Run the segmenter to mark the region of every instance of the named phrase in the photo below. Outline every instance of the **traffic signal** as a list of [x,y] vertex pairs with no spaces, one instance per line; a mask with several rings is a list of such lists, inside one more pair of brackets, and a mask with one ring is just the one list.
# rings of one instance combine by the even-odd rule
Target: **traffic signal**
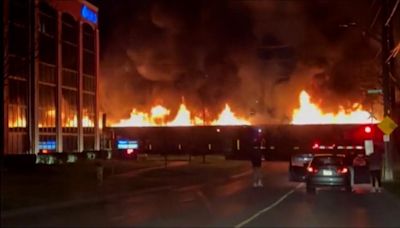
[[369,126],[365,126],[364,128],[364,132],[368,134],[370,134],[372,132],[372,128]]

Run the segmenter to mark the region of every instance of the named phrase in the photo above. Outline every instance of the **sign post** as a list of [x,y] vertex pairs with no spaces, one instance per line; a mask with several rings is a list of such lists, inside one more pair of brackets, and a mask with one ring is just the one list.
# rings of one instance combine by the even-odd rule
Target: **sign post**
[[386,116],[382,122],[378,124],[378,128],[384,133],[384,138],[383,136],[385,154],[384,158],[383,177],[384,181],[393,181],[393,162],[392,155],[390,152],[391,150],[390,145],[391,147],[390,136],[391,134],[398,126],[390,117]]

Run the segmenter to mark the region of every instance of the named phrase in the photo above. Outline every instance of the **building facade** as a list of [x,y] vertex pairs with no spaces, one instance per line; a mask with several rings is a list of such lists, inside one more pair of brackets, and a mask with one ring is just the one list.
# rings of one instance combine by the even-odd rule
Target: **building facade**
[[4,134],[3,145],[5,154],[30,154],[54,152],[77,152],[95,150],[99,150],[98,92],[97,83],[99,72],[99,30],[97,24],[98,8],[84,0],[3,0],[4,50]]

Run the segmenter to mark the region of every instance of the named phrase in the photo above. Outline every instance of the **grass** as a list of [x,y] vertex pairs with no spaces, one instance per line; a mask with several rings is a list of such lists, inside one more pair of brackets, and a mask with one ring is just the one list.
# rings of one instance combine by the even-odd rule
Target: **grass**
[[383,185],[386,190],[394,194],[400,198],[400,170],[398,169],[397,169],[394,174],[394,178],[395,177],[393,182],[384,182]]
[[113,177],[112,174],[117,174],[150,167],[159,167],[164,165],[164,161],[159,159],[152,159],[137,161],[103,161],[105,181],[101,187],[97,187],[96,172],[96,161],[88,161],[83,163],[69,164],[57,166],[37,166],[33,170],[20,172],[8,172],[2,173],[2,187],[1,185],[2,210],[7,210],[48,204],[70,200],[91,197],[95,195],[113,193],[111,194],[136,191],[155,187],[168,186],[175,186],[208,183],[226,179],[231,175],[239,173],[249,167],[248,162],[238,161],[228,161],[216,156],[207,156],[206,161],[203,165],[202,156],[193,158],[190,165],[184,166],[162,168],[149,171],[136,176],[126,177]]
[[[50,203],[91,196],[98,191],[96,175],[96,161],[85,161],[85,162],[53,166],[43,165],[36,166],[32,169],[19,171],[8,171],[2,172],[2,182],[1,189],[2,209],[11,209],[35,205],[40,205]],[[102,161],[104,168],[104,178],[107,180],[111,175],[151,167],[159,166],[164,163],[157,161],[111,161]]]

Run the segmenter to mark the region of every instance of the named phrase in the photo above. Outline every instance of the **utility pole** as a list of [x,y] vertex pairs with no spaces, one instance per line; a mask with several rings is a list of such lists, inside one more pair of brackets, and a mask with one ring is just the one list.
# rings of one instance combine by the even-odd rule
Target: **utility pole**
[[[6,34],[5,29],[7,25],[8,21],[5,18],[6,13],[5,10],[5,2],[7,1],[2,1],[0,4],[0,12],[2,13],[1,20],[1,41],[0,50],[1,52],[0,61],[2,65],[0,69],[1,69],[0,88],[0,102],[1,100],[0,107],[0,122],[1,120],[0,129],[0,137],[1,141],[0,150],[0,156],[4,156],[5,153],[4,148],[5,143],[9,143],[5,141],[5,126],[6,128],[5,112],[4,108],[5,104],[5,92],[4,87],[5,89],[6,69],[6,60],[5,56],[6,42]],[[3,159],[2,157],[1,160]]]
[[[394,88],[393,84],[390,73],[394,73],[394,59],[392,58],[388,59],[388,58],[393,47],[393,22],[391,21],[387,22],[389,15],[390,6],[391,0],[382,0],[382,13],[381,17],[382,29],[382,57],[382,79],[384,110],[384,116],[393,117],[393,113],[395,100],[394,93]],[[393,140],[389,140],[384,142],[384,146],[385,152],[384,156],[383,179],[385,181],[393,181]]]

